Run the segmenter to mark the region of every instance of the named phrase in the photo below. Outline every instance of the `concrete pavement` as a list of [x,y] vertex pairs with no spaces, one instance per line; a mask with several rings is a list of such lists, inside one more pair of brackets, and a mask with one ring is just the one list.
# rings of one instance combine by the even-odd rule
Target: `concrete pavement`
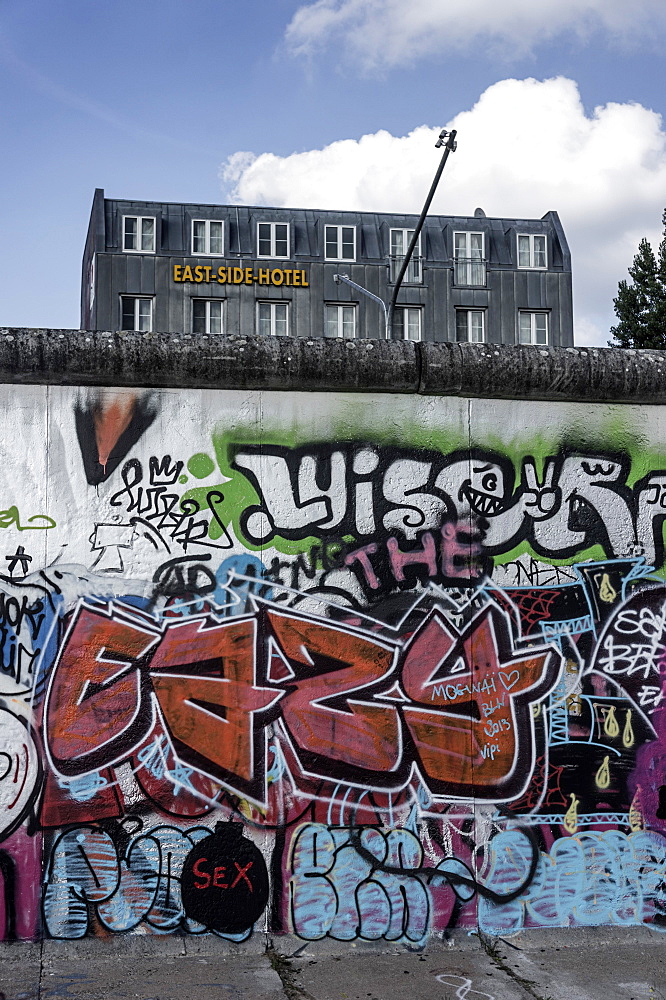
[[257,934],[246,946],[232,947],[216,938],[117,937],[108,941],[0,945],[0,1000],[176,1000],[387,1000],[636,1000],[666,1000],[666,936],[644,929],[603,928],[586,931],[531,931],[510,939],[481,939],[476,935],[458,935],[450,942],[431,943],[423,952],[358,943],[303,942],[287,937],[268,941]]

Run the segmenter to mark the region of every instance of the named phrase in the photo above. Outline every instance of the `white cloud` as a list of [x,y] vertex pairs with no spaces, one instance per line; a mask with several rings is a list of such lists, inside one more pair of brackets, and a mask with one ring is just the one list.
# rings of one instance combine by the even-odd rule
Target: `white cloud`
[[508,60],[526,54],[537,44],[567,32],[583,38],[600,31],[625,45],[628,40],[646,36],[666,23],[666,12],[663,0],[557,0],[396,0],[316,0],[299,7],[287,28],[286,41],[293,52],[309,56],[330,45],[363,70],[376,70],[409,63],[425,55],[438,54],[443,58],[448,50],[463,50],[481,42]]
[[[525,218],[540,217],[550,209],[558,210],[572,251],[576,320],[586,339],[606,343],[618,279],[625,277],[642,235],[658,242],[666,196],[666,135],[660,115],[638,104],[606,104],[586,116],[575,81],[558,78],[544,81],[507,79],[490,86],[471,110],[462,113],[446,126],[458,128],[459,149],[449,160],[431,211],[435,213],[469,215],[480,205],[489,216]],[[289,156],[236,154],[223,165],[222,178],[230,185],[233,202],[316,208],[419,213],[441,154],[433,148],[439,127],[422,126],[400,138],[383,131]]]

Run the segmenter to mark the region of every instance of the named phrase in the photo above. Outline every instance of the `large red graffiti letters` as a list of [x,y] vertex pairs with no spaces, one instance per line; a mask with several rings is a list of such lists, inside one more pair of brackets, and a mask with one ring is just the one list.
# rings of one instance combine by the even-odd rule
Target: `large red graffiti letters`
[[245,618],[213,627],[204,627],[205,621],[197,619],[169,626],[150,664],[150,679],[170,734],[180,746],[181,756],[198,765],[214,764],[217,775],[224,777],[236,775],[250,784],[254,777],[254,713],[266,709],[281,697],[282,692],[255,686],[256,620]]
[[358,780],[371,780],[377,771],[394,772],[400,764],[400,721],[394,706],[372,703],[369,688],[391,674],[395,650],[369,638],[315,621],[269,611],[268,618],[278,644],[295,674],[288,684],[290,690],[280,705],[282,717],[292,739],[300,749],[302,759],[307,758],[308,770],[317,770],[317,758],[341,761],[356,771]]
[[119,759],[143,734],[146,725],[141,712],[141,676],[138,666],[141,659],[158,640],[158,634],[146,630],[116,614],[112,618],[108,613],[83,606],[75,616],[54,671],[54,680],[49,691],[46,710],[48,745],[53,762],[60,773],[71,776],[94,770]]
[[502,614],[492,605],[474,619],[461,636],[434,611],[407,646],[402,672],[404,692],[417,704],[431,707],[404,707],[404,715],[430,786],[441,794],[465,796],[472,785],[477,799],[520,795],[534,768],[534,742],[530,705],[551,690],[559,674],[562,659],[551,649],[520,657],[514,657],[510,646],[505,646],[506,628]]
[[532,774],[536,757],[543,751],[541,730],[535,729],[531,707],[551,691],[559,676],[562,659],[556,649],[531,646],[519,652],[513,646],[509,620],[496,604],[489,603],[460,633],[435,610],[404,645],[350,627],[271,607],[220,624],[203,616],[160,627],[152,620],[129,608],[101,610],[81,605],[68,632],[49,688],[46,716],[47,743],[55,769],[65,776],[81,775],[128,760],[155,727],[157,712],[176,758],[225,784],[229,789],[265,803],[266,726],[279,719],[292,747],[295,763],[306,774],[371,788],[397,790],[406,784],[415,765],[434,794],[508,801],[522,794]]

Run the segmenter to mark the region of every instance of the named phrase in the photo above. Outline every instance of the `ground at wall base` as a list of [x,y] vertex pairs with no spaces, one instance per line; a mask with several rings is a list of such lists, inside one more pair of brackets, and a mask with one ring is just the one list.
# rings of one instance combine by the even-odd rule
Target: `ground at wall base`
[[380,953],[374,948],[359,945],[344,953],[332,941],[303,944],[290,936],[268,941],[264,954],[249,948],[230,947],[219,940],[178,938],[123,938],[116,947],[107,942],[19,944],[0,946],[0,999],[5,1000],[153,1000],[208,1000],[219,996],[233,1000],[396,1000],[403,997],[415,1000],[666,1000],[666,944],[661,934],[645,929],[608,928],[574,932],[561,930],[527,932],[507,939],[457,933],[449,942],[437,941],[421,952],[398,948]]

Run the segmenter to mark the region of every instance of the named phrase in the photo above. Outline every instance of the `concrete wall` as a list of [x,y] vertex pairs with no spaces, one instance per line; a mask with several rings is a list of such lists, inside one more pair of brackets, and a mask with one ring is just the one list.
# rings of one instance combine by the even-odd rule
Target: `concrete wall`
[[58,331],[0,331],[1,573],[0,606],[0,937],[76,939],[117,935],[214,934],[234,943],[269,932],[350,947],[358,940],[420,946],[458,926],[506,936],[525,927],[666,926],[666,586],[663,573],[666,506],[666,417],[661,406],[664,357],[656,352],[552,351],[388,344],[260,344],[244,339],[170,341]]

